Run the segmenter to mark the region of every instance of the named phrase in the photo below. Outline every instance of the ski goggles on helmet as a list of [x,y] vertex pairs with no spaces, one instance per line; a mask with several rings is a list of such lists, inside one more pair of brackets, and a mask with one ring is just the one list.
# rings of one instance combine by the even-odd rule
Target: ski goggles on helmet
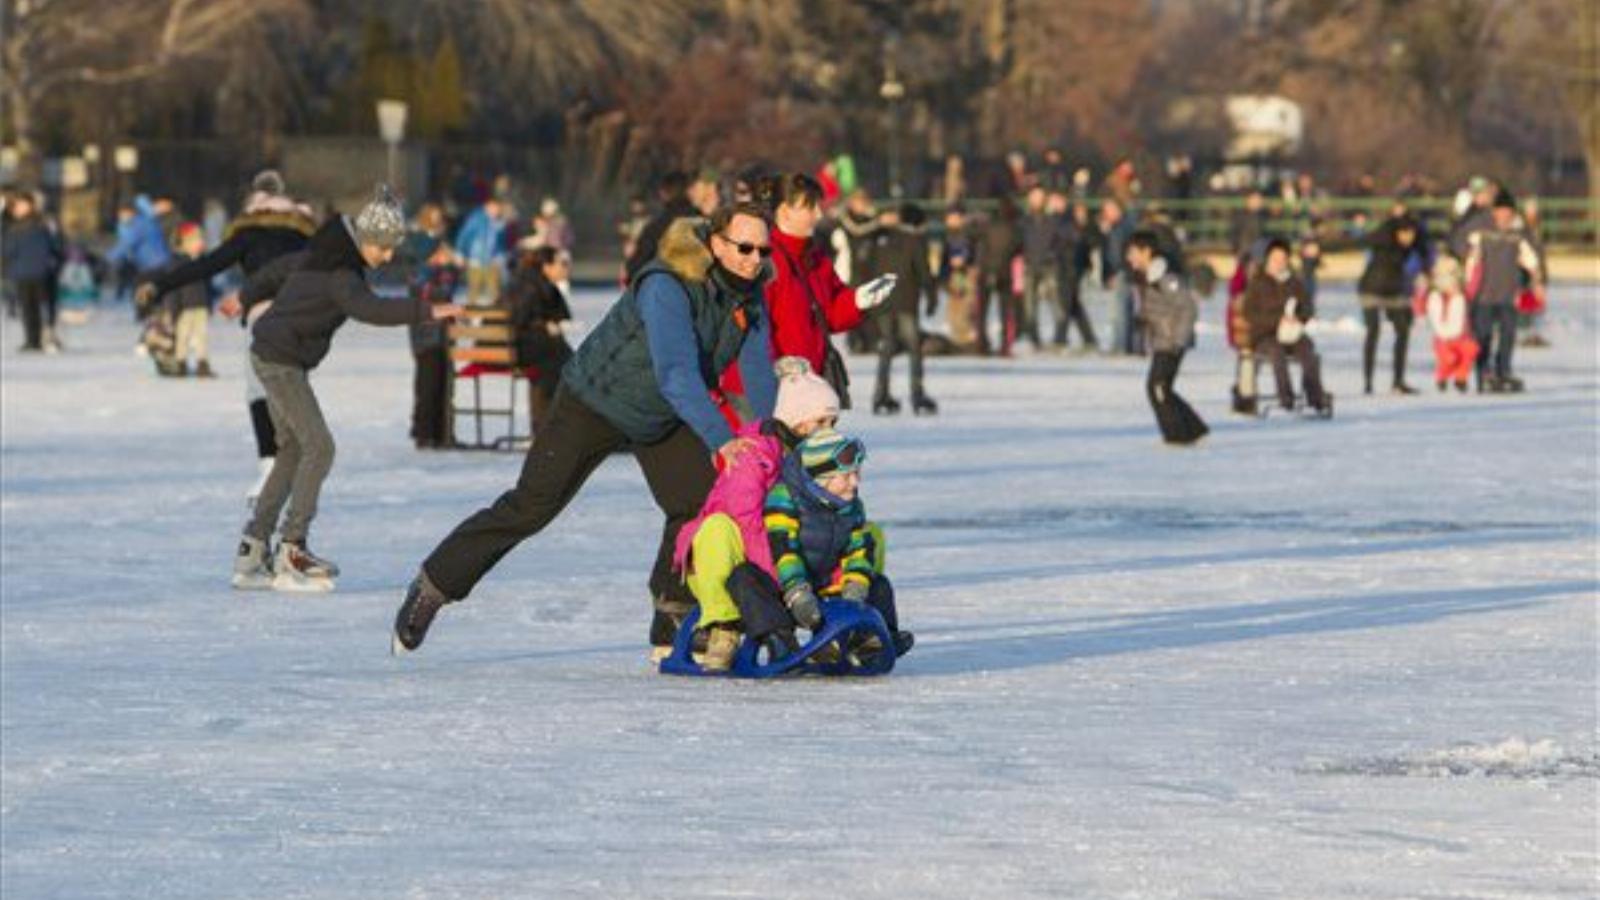
[[821,460],[813,462],[806,466],[806,472],[814,478],[835,474],[850,474],[858,471],[867,459],[867,452],[865,446],[859,439],[852,438],[841,442],[830,448],[826,457]]

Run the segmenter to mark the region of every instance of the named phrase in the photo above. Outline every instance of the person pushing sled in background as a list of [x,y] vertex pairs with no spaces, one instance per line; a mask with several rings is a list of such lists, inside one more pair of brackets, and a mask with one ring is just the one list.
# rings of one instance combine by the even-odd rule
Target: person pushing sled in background
[[[779,363],[780,386],[773,420],[748,428],[754,447],[721,473],[698,518],[682,529],[675,560],[698,604],[697,616],[686,623],[670,655],[660,660],[663,673],[773,675],[811,666],[826,672],[885,671],[912,646],[914,636],[899,629],[892,586],[883,574],[884,546],[882,531],[867,520],[859,492],[865,445],[834,430],[840,402],[832,389],[799,358],[786,358]],[[805,649],[795,638],[797,626],[812,633]],[[705,651],[692,659],[690,651],[703,637]],[[757,652],[766,651],[766,664],[756,664]],[[894,651],[884,658],[886,636]]]

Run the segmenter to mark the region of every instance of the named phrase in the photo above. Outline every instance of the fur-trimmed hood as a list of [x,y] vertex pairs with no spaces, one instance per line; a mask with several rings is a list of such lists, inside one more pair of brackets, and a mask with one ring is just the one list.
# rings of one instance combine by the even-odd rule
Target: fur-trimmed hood
[[708,224],[705,219],[685,217],[674,220],[663,235],[658,246],[658,259],[676,275],[684,280],[699,283],[707,280],[713,263],[713,257],[708,244],[709,237]]
[[306,205],[287,197],[256,192],[247,199],[242,213],[229,223],[224,236],[224,241],[242,228],[284,228],[308,237],[315,233],[317,226],[312,210]]

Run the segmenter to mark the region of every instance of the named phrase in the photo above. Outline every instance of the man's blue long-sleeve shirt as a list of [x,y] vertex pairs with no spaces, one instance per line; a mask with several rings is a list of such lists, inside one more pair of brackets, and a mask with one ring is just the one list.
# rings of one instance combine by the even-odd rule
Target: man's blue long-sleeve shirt
[[[710,397],[711,386],[706,383],[700,369],[699,348],[693,325],[688,293],[674,278],[647,278],[639,287],[637,301],[651,356],[653,369],[660,391],[680,417],[692,429],[712,453],[735,437],[731,427]],[[776,405],[777,382],[771,360],[769,324],[764,313],[753,317],[757,320],[746,334],[738,360],[747,399],[758,418],[770,417]]]

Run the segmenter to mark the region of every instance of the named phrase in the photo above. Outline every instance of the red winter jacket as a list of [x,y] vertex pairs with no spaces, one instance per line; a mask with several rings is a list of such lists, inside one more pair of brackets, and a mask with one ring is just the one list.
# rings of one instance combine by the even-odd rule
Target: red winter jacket
[[[774,276],[765,289],[766,311],[770,318],[773,361],[785,356],[803,356],[809,361],[814,372],[822,373],[828,334],[847,331],[860,324],[863,317],[855,302],[855,290],[842,283],[825,252],[808,241],[773,229],[771,236],[774,252],[772,258]],[[744,394],[737,365],[731,365],[721,378],[721,388],[728,394]],[[816,305],[821,305],[827,326],[826,333],[817,318]]]

